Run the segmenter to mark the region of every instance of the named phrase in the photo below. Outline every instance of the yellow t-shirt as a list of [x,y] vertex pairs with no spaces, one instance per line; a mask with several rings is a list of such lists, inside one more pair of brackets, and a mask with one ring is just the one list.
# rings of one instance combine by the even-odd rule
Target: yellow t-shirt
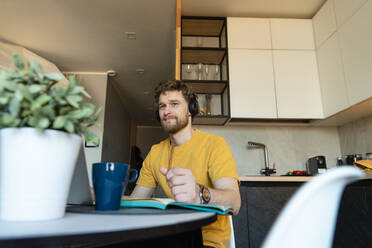
[[[197,183],[211,187],[216,180],[226,177],[230,177],[239,180],[234,159],[232,154],[226,142],[222,137],[200,131],[196,129],[191,139],[183,145],[173,147],[172,161],[169,160],[171,149],[169,138],[155,145],[153,145],[143,164],[137,184],[145,187],[154,188],[159,184],[168,198],[174,198],[166,182],[166,178],[159,171],[159,167],[168,167],[168,162],[173,167],[178,167],[187,168],[191,170],[195,178]],[[217,221],[209,225],[202,228],[203,238],[203,242],[205,246],[220,247],[227,247],[230,236],[230,226],[228,216],[218,215]]]

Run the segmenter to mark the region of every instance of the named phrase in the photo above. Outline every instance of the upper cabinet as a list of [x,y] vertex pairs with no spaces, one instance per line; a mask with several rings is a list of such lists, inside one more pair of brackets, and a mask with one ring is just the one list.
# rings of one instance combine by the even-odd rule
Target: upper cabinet
[[372,32],[370,25],[372,22],[372,2],[364,0],[349,1],[347,0],[328,0],[313,18],[314,32],[317,45],[317,55],[323,106],[325,117],[331,116],[372,97],[372,72],[371,68],[372,60]]
[[268,19],[258,18],[241,18],[229,17],[227,22],[228,32],[228,47],[242,49],[240,48],[255,49],[271,49],[271,44],[270,23]]
[[339,28],[340,45],[341,49],[341,55],[343,60],[345,76],[351,106],[352,105],[364,101],[372,96],[372,30],[371,26],[372,20],[372,1],[368,1],[346,22]]
[[231,116],[238,118],[277,118],[275,89],[274,78],[274,74],[272,62],[272,52],[268,50],[229,49],[230,81],[230,90]]
[[308,119],[319,119],[323,118],[323,114],[318,76],[317,66],[315,53],[314,51],[274,50],[273,55],[277,104],[278,118],[291,119],[289,118]]
[[272,49],[300,50],[315,50],[314,44],[313,29],[311,20],[303,19],[270,19],[271,32],[272,36]]
[[[333,0],[334,4],[334,7],[336,16],[337,26],[340,27],[354,14],[358,11],[360,7],[368,1],[369,0],[351,0],[353,1],[347,0]],[[327,1],[330,2],[332,1]]]
[[319,77],[322,95],[322,99],[324,115],[326,118],[349,107],[349,103],[347,89],[344,75],[343,66],[340,50],[338,34],[336,31],[327,41],[325,41],[319,49],[318,47],[317,54],[319,73]]
[[200,107],[200,112],[193,120],[193,124],[206,124],[221,125],[226,123],[230,119],[229,97],[228,93],[229,89],[228,65],[226,29],[226,18],[200,17],[181,17],[181,79],[192,88],[195,93],[197,93]]
[[[312,24],[310,20],[284,19],[228,18],[229,64],[230,84],[231,118],[256,118],[307,119],[322,118],[323,116],[317,67],[313,39]],[[242,40],[247,42],[248,46],[239,40],[239,34],[243,36]],[[265,41],[260,45],[256,40]],[[231,43],[236,44],[231,47]],[[258,32],[257,38],[255,32]]]
[[315,44],[317,48],[325,41],[336,31],[337,27],[335,14],[334,10],[333,1],[331,0],[330,1],[326,1],[319,11],[315,15],[312,20],[314,28],[314,34]]

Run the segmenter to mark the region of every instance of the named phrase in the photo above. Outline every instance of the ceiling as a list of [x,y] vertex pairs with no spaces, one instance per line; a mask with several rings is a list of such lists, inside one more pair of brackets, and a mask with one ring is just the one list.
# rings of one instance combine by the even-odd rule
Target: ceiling
[[[156,84],[161,80],[174,78],[175,39],[176,17],[176,0],[54,0],[0,0],[0,40],[15,44],[21,45],[56,64],[61,71],[76,72],[105,72],[109,70],[116,70],[117,76],[110,78],[127,109],[139,125],[153,125],[157,123],[154,119],[153,98],[152,92]],[[182,0],[182,15],[195,16],[224,16],[311,18],[326,0],[186,0]],[[126,32],[136,32],[136,39],[127,39]],[[135,69],[144,69],[144,73],[140,74]]]

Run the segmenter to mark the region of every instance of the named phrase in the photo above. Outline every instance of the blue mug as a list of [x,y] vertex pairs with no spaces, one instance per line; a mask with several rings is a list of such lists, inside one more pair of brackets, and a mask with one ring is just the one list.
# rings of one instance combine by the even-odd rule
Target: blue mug
[[[111,210],[118,210],[120,207],[120,203],[122,195],[128,182],[133,182],[138,178],[138,173],[136,169],[130,169],[129,165],[121,163],[113,162],[102,162],[98,163],[93,163],[92,171],[94,192],[95,194],[95,204],[96,210],[108,211]],[[129,179],[130,172],[133,172],[133,176]]]

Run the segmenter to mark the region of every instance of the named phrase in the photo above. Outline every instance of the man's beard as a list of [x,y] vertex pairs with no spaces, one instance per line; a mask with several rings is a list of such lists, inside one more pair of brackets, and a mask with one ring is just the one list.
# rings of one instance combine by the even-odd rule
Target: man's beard
[[178,131],[182,129],[188,125],[189,121],[188,115],[186,113],[186,115],[180,118],[176,117],[178,116],[172,117],[175,118],[175,123],[173,124],[165,122],[167,121],[162,120],[161,123],[163,130],[168,133],[173,134],[177,133]]

